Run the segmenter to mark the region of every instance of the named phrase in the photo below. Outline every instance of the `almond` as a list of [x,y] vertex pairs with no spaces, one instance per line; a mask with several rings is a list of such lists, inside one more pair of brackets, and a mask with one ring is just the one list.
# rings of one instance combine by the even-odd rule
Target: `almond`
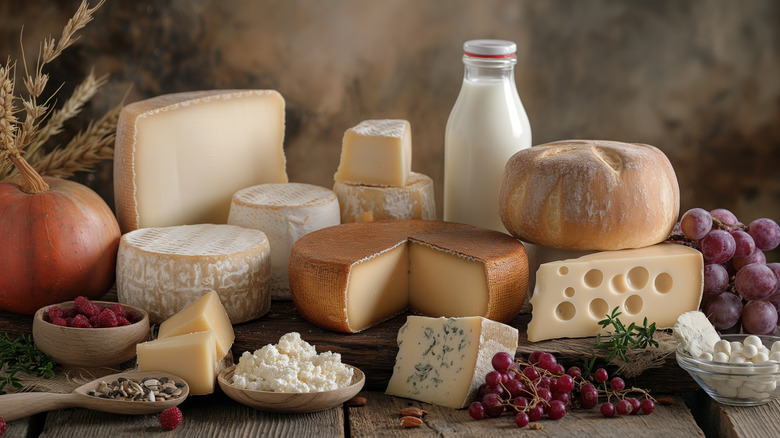
[[403,416],[410,416],[420,418],[426,414],[428,413],[428,412],[424,410],[417,407],[408,407],[400,410],[400,415]]
[[364,397],[353,397],[353,398],[347,401],[347,405],[351,407],[356,407],[365,406],[367,403],[367,399]]
[[412,416],[405,416],[400,419],[401,426],[405,428],[413,428],[420,427],[423,423],[423,422],[420,418]]

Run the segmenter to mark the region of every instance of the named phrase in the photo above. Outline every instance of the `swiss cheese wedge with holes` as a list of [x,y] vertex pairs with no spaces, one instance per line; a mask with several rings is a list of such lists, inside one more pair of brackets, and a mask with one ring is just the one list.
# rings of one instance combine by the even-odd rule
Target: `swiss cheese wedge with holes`
[[292,248],[289,269],[291,291],[296,308],[306,319],[326,329],[348,333],[358,332],[407,310],[433,317],[481,316],[500,322],[508,322],[518,313],[526,295],[528,276],[528,264],[524,247],[520,241],[503,233],[467,225],[438,221],[416,220],[400,220],[343,224],[315,231],[300,238]]
[[653,246],[637,249],[598,252],[578,258],[542,264],[537,272],[535,289],[530,301],[533,306],[532,317],[527,330],[528,339],[533,342],[549,339],[567,337],[572,338],[594,336],[603,331],[597,321],[602,320],[617,307],[622,314],[618,317],[626,326],[633,322],[641,326],[645,317],[659,329],[673,327],[680,314],[698,309],[702,297],[703,279],[703,260],[700,252],[687,246],[669,243],[662,243]]

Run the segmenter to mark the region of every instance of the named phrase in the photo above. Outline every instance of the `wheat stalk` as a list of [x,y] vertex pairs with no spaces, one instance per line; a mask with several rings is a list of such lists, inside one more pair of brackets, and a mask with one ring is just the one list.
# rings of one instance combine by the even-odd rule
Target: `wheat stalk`
[[113,108],[95,123],[90,123],[86,129],[74,136],[68,144],[45,155],[35,162],[34,167],[41,175],[57,177],[71,177],[75,172],[92,170],[94,165],[101,161],[113,158],[113,147],[115,139],[115,129],[122,107],[120,105]]

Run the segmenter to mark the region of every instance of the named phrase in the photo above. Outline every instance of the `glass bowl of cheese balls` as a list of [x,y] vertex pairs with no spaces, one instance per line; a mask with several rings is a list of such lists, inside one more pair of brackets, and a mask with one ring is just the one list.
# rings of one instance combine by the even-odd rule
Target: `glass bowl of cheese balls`
[[715,343],[711,352],[704,352],[698,357],[693,357],[681,347],[677,349],[676,358],[679,365],[688,372],[707,394],[720,403],[735,406],[754,406],[768,403],[780,395],[780,336],[762,336],[742,334],[722,335],[720,340]]

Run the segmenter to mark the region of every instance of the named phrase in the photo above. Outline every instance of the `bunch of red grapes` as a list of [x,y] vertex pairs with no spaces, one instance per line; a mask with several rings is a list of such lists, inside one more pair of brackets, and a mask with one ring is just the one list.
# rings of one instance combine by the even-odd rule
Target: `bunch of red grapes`
[[747,333],[759,335],[772,335],[776,333],[780,308],[780,263],[766,263],[765,251],[771,251],[780,245],[780,226],[771,219],[763,218],[755,220],[747,225],[740,223],[733,213],[724,209],[717,209],[710,212],[700,208],[694,208],[684,213],[670,239],[678,242],[682,241],[701,251],[705,263],[703,293],[701,308],[715,328],[722,333]]
[[567,369],[559,363],[553,354],[538,351],[531,354],[527,362],[520,360],[516,361],[510,354],[504,352],[496,353],[492,359],[493,370],[485,374],[485,382],[479,389],[478,400],[471,403],[467,409],[471,417],[478,420],[488,417],[498,417],[505,413],[513,414],[517,427],[524,427],[531,422],[539,421],[545,417],[552,420],[558,420],[564,417],[567,411],[574,408],[593,409],[599,402],[599,398],[604,399],[600,407],[601,414],[605,417],[642,413],[649,414],[655,410],[655,403],[646,390],[635,388],[627,388],[623,379],[619,377],[610,378],[606,370],[600,367],[589,379],[584,378],[579,367],[574,366]]

